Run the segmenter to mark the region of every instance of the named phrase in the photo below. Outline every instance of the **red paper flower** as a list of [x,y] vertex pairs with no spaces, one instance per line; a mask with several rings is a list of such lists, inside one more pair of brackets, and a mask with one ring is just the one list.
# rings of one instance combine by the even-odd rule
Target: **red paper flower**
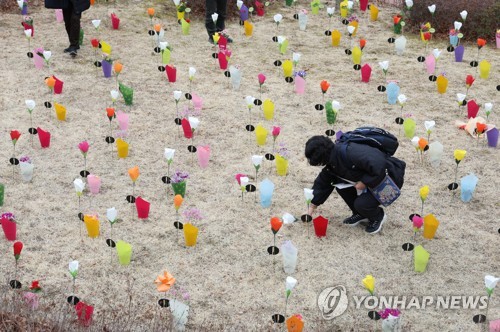
[[274,234],[275,234],[279,231],[283,224],[283,223],[279,218],[275,217],[272,217],[270,221],[271,225],[271,229],[273,233]]
[[19,241],[16,241],[13,245],[14,256],[15,256],[16,261],[20,258],[21,252],[23,248],[23,243]]
[[21,135],[21,133],[17,130],[12,130],[10,133],[11,139],[14,145],[16,144]]
[[107,116],[110,121],[112,121],[112,119],[116,117],[115,113],[115,109],[110,107],[111,108],[106,108],[106,110]]
[[486,40],[481,38],[478,38],[477,40],[477,44],[479,49],[486,45]]
[[41,291],[41,286],[40,288],[39,282],[38,280],[34,280],[29,288],[31,290],[34,292],[38,292]]
[[401,20],[403,18],[399,15],[397,15],[393,17],[394,24],[398,24]]
[[467,75],[466,77],[465,84],[466,82],[466,87],[469,88],[471,87],[475,80],[475,78],[471,75]]
[[431,38],[431,34],[430,32],[427,32],[423,33],[423,36],[425,41],[429,41]]
[[360,45],[361,50],[363,50],[366,45],[366,40],[364,39],[360,39],[359,43]]
[[320,84],[321,89],[323,93],[326,93],[330,86],[330,85],[326,80],[322,80]]
[[91,44],[93,48],[98,48],[99,46],[99,40],[97,39],[91,39]]

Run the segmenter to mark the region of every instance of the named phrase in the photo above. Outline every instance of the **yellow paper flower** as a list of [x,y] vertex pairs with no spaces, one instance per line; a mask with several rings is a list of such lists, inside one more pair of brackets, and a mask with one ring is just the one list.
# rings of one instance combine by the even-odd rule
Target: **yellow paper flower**
[[371,275],[367,275],[362,281],[363,284],[365,288],[369,291],[372,296],[374,292],[375,282],[375,278]]
[[457,163],[464,159],[464,158],[466,154],[466,150],[458,150],[458,149],[454,151],[454,156]]
[[421,187],[419,193],[422,200],[423,201],[425,201],[426,200],[429,193],[429,186],[426,185],[426,186]]
[[164,271],[163,275],[158,276],[156,280],[155,279],[155,283],[157,286],[157,290],[160,292],[167,292],[174,284],[176,280],[169,272],[165,271]]

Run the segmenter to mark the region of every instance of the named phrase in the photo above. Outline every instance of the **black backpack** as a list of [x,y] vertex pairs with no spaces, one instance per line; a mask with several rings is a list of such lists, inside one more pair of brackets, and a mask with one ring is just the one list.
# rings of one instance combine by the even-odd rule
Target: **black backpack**
[[364,144],[376,148],[390,156],[394,155],[399,145],[398,140],[394,135],[382,129],[374,127],[361,127],[354,130],[342,134],[342,136],[335,142],[340,145],[341,156],[343,160],[348,161],[347,154],[347,147],[350,142],[353,142],[359,144]]

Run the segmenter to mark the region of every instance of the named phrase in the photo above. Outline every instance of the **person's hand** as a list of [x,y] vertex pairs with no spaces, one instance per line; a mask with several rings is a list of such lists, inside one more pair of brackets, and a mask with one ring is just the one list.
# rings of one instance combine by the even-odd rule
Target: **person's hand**
[[316,205],[312,204],[310,204],[309,207],[307,214],[312,216],[315,211],[317,207]]
[[356,183],[354,187],[358,190],[362,190],[361,191],[366,189],[366,185],[363,182],[359,181],[357,182]]

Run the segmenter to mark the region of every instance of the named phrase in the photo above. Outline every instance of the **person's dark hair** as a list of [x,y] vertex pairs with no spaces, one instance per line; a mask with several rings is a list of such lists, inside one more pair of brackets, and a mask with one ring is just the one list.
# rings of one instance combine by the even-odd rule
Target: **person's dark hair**
[[330,157],[330,154],[334,145],[333,141],[329,138],[324,136],[312,136],[307,142],[305,148],[305,155],[308,160],[310,165],[315,166],[319,166],[326,165]]

